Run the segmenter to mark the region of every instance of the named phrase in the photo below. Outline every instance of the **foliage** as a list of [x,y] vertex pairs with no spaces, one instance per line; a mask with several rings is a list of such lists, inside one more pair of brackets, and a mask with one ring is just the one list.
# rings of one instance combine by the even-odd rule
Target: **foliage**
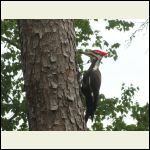
[[110,30],[111,29],[115,29],[115,28],[120,31],[123,31],[121,30],[125,31],[129,31],[130,27],[133,27],[134,25],[134,23],[133,22],[129,22],[122,20],[117,20],[119,19],[114,20],[110,20],[104,19],[108,22],[108,26],[107,24],[106,29]]
[[[77,47],[79,47],[78,51],[76,52],[79,53],[78,55],[80,55],[80,52],[80,51],[84,51],[85,49],[89,47],[89,43],[91,42],[91,38],[95,39],[96,40],[92,43],[92,47],[96,47],[100,49],[107,49],[105,50],[109,52],[109,57],[111,57],[116,61],[118,57],[116,49],[117,50],[120,46],[120,44],[119,43],[115,43],[111,45],[100,35],[100,31],[96,30],[94,32],[91,28],[89,20],[75,20],[74,22],[76,29],[76,39]],[[116,24],[117,22],[121,29],[122,28],[133,27],[134,24],[133,23],[127,24],[127,22],[123,23],[120,21],[112,20],[109,24],[108,28],[109,27],[112,28],[112,26],[114,23],[115,22]],[[83,62],[81,61],[79,61],[80,66],[83,66]],[[80,60],[80,56],[79,57],[79,60]],[[127,30],[126,28],[125,32]],[[94,20],[97,21],[99,20]],[[81,69],[82,71],[82,68]]]
[[74,23],[75,28],[76,32],[76,40],[77,46],[80,42],[82,46],[87,46],[88,44],[88,40],[90,40],[90,35],[93,35],[93,32],[90,26],[90,24],[89,20],[85,19],[78,19],[80,20],[75,20]]
[[[22,69],[20,57],[21,53],[20,48],[17,24],[16,20],[1,20],[1,43],[4,45],[5,51],[2,47],[3,54],[1,56],[1,117],[1,130],[5,130],[9,131],[14,130],[28,130],[28,126],[26,108],[25,94],[23,91],[23,86],[24,88]],[[132,101],[135,91],[138,91],[132,86],[125,90],[124,86],[122,87],[123,93],[121,99],[115,98],[105,98],[105,96],[101,94],[99,104],[100,102],[99,108],[96,113],[95,119],[95,123],[93,125],[93,130],[148,130],[148,117],[149,105],[147,104],[142,107],[137,103],[133,104]],[[83,62],[80,51],[83,51],[89,47],[89,42],[93,47],[97,47],[101,49],[104,49],[110,53],[108,57],[112,57],[116,61],[118,57],[117,50],[121,44],[117,43],[113,43],[112,45],[105,39],[100,35],[100,31],[93,31],[90,24],[90,20],[86,19],[78,19],[74,21],[76,36],[76,42],[77,46],[76,55],[76,62],[78,67],[82,75],[83,69]],[[120,31],[127,31],[135,25],[131,21],[130,23],[122,20],[110,20],[104,19],[108,24],[105,28],[109,30],[112,29],[116,29]],[[123,120],[125,116],[130,110],[132,117],[137,121],[137,125],[127,125]],[[105,119],[113,119],[112,124],[105,127],[102,121]],[[92,44],[91,38],[95,40]],[[93,20],[96,22],[99,20],[95,19]],[[120,117],[117,113],[121,113]]]
[[18,41],[18,37],[17,30],[16,21],[14,20],[3,20],[5,21],[1,21],[2,28],[1,29],[1,40],[6,50],[7,48],[7,52],[1,54],[1,101],[1,129],[9,131],[14,130],[27,130],[27,123],[26,110],[24,98],[22,90],[23,86],[23,80],[21,70],[20,54],[20,50],[15,48],[20,44],[17,45]]
[[17,25],[16,20],[4,20],[2,21],[1,19],[1,42],[5,43],[5,47],[9,48],[8,49],[12,46],[17,47],[15,48],[20,49],[19,43],[19,39]]
[[[133,99],[135,94],[139,89],[138,87],[134,88],[132,84],[128,87],[125,87],[125,84],[122,84],[122,89],[121,87],[122,92],[121,97],[120,99],[115,97],[113,98],[107,98],[102,94],[101,93],[100,98],[98,104],[98,108],[96,112],[94,124],[92,126],[93,130],[108,131],[144,131],[149,130],[149,105],[148,103],[142,107],[136,102],[133,102]],[[125,119],[130,117],[135,123],[133,124],[127,124]],[[105,126],[104,127],[104,122],[110,122]]]

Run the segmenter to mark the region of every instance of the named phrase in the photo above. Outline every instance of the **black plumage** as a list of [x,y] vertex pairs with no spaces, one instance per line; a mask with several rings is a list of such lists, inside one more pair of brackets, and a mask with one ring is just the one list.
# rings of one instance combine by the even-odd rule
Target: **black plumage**
[[100,61],[96,59],[94,59],[91,64],[90,68],[85,72],[83,76],[82,85],[81,89],[86,99],[86,110],[85,121],[87,122],[88,119],[91,115],[92,122],[93,120],[94,114],[96,110],[97,103],[99,95],[99,92],[101,84],[101,74],[99,70],[100,69],[93,70],[94,67],[97,61]]
[[92,121],[93,121],[95,110],[96,112],[96,109],[99,97],[99,92],[101,84],[101,73],[99,69],[99,67],[102,57],[108,54],[107,52],[104,52],[100,50],[92,50],[94,51],[89,50],[85,52],[82,52],[82,54],[84,54],[90,57],[91,59],[91,64],[88,70],[86,71],[85,72],[83,76],[81,89],[83,94],[84,94],[86,101],[86,110],[85,121],[87,122],[89,118],[90,116]]

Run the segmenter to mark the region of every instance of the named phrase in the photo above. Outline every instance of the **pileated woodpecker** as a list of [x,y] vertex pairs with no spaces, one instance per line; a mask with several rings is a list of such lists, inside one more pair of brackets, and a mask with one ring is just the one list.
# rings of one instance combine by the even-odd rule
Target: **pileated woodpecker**
[[99,66],[102,58],[103,56],[107,55],[107,52],[104,52],[100,50],[87,50],[86,52],[82,52],[82,54],[84,54],[90,57],[91,59],[91,64],[88,70],[84,73],[82,81],[82,85],[81,89],[86,99],[86,109],[85,122],[87,122],[89,117],[91,117],[92,122],[93,120],[94,114],[96,110],[98,98],[99,96],[99,92],[101,84],[101,74],[99,70]]

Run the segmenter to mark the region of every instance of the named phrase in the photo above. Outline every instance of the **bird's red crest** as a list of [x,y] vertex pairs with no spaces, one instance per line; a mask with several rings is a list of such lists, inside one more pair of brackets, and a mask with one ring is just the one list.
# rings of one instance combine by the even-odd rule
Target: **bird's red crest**
[[94,52],[100,54],[101,56],[105,56],[109,53],[107,52],[105,52],[101,50],[94,50]]

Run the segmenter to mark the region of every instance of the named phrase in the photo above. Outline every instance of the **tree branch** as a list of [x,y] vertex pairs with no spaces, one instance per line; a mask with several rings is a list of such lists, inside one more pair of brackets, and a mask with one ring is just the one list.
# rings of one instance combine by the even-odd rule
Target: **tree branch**
[[5,41],[10,44],[14,46],[18,49],[21,49],[19,45],[13,42],[9,39],[2,36],[1,37],[2,41]]
[[129,47],[131,43],[137,32],[142,31],[145,27],[147,30],[147,27],[149,23],[149,19],[147,19],[138,29],[134,31],[127,42],[127,44]]

